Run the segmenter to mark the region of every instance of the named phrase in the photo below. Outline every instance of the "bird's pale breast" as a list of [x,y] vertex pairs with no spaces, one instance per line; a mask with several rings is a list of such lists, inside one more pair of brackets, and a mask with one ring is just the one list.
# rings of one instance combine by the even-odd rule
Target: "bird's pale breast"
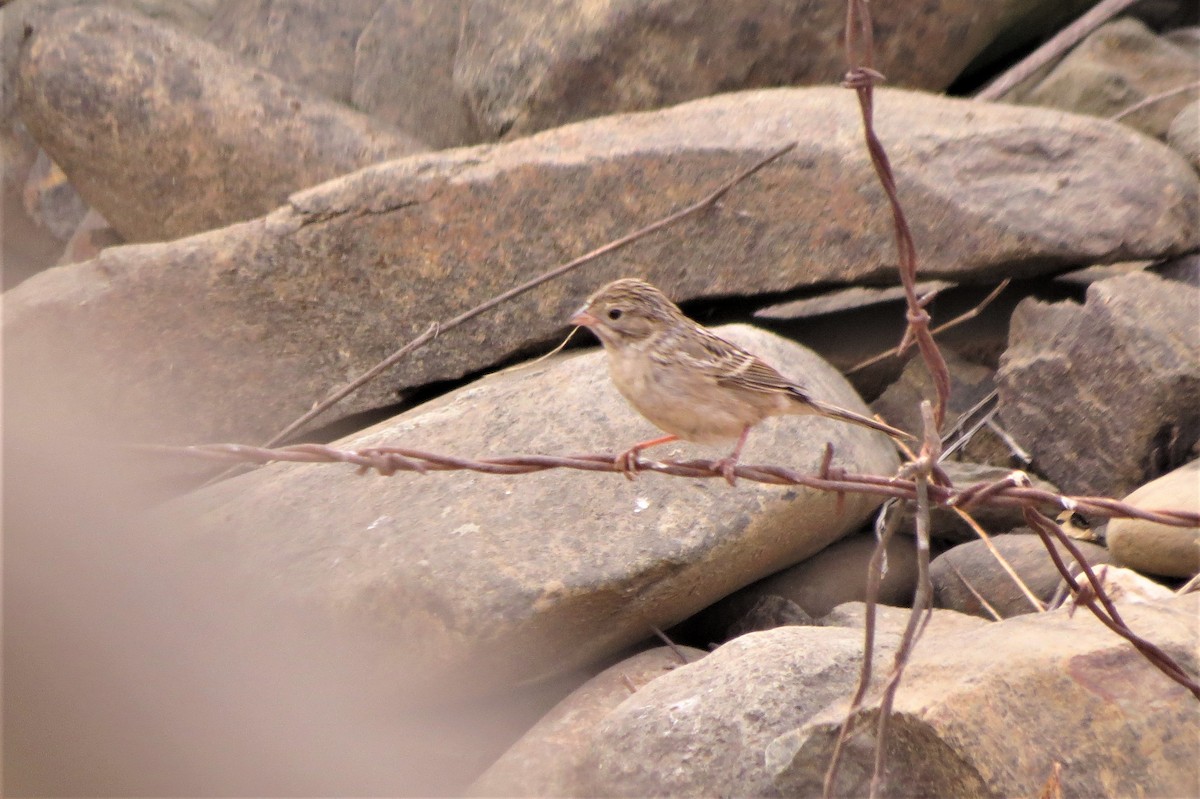
[[650,357],[637,346],[608,349],[608,364],[613,383],[630,404],[642,415],[662,430],[686,440],[701,443],[714,443],[737,438],[746,425],[752,425],[769,416],[781,412],[774,406],[781,401],[781,397],[748,398],[735,391],[719,386],[714,379],[687,365],[665,363]]

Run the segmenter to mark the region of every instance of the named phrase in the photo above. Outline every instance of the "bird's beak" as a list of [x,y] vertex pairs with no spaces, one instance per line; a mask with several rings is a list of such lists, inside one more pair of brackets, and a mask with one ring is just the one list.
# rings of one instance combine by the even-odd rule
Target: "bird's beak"
[[589,327],[598,323],[598,319],[588,312],[586,306],[582,307],[570,318],[569,323],[575,326],[584,326]]

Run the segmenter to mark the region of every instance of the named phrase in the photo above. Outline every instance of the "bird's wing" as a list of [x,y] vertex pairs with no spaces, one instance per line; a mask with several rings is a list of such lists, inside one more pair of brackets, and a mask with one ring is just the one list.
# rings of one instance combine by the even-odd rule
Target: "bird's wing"
[[718,383],[727,386],[759,391],[766,393],[787,393],[803,398],[807,397],[806,392],[798,385],[785,377],[774,368],[755,356],[750,356],[750,360],[741,364],[731,372],[718,377]]
[[897,439],[913,439],[911,435],[889,425],[828,403],[814,399],[804,387],[788,379],[764,361],[697,325],[693,328],[679,330],[659,342],[662,346],[649,356],[664,366],[682,367],[704,375],[718,386],[748,392],[756,392],[766,395],[784,395],[806,407],[808,412],[877,430]]
[[807,400],[808,394],[803,388],[785,377],[770,365],[738,346],[698,327],[698,335],[682,336],[675,342],[674,353],[676,357],[707,376],[719,386],[772,394],[787,393],[801,400]]

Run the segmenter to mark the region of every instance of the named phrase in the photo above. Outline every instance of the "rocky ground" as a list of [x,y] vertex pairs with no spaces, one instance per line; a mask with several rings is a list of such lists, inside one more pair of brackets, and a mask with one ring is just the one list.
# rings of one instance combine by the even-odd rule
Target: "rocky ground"
[[[358,475],[348,464],[276,464],[219,478],[209,464],[132,449],[135,444],[259,443],[414,336],[499,293],[687,205],[789,141],[797,146],[702,212],[444,332],[300,434],[347,450],[390,444],[463,457],[616,452],[655,433],[611,387],[600,351],[580,346],[541,361],[589,292],[615,277],[640,276],[825,400],[917,431],[930,373],[910,354],[863,362],[898,343],[904,324],[891,214],[864,145],[856,96],[836,85],[844,71],[843,1],[551,0],[16,0],[3,4],[5,534],[5,794],[816,796],[863,657],[862,618],[878,497],[741,481],[579,472]],[[1000,479],[1019,469],[1047,491],[1113,497],[1145,509],[1200,510],[1200,34],[1195,4],[1141,1],[991,103],[969,97],[1093,3],[876,4],[876,127],[893,166],[936,326],[976,307],[1002,279],[1012,281],[974,317],[939,336],[952,377],[950,420],[995,393],[997,415],[943,466],[955,486]],[[1013,508],[979,506],[972,516],[992,540],[947,508],[932,514],[934,612],[892,709],[885,796],[1037,796],[1055,771],[1065,796],[1200,795],[1200,703],[1072,601],[1041,541]],[[1200,530],[1103,517],[1049,507],[1104,579],[1128,624],[1200,677]],[[787,417],[757,427],[743,460],[817,473],[830,443],[836,469],[893,476],[902,460],[883,437],[825,419]],[[886,676],[918,584],[912,520],[889,545],[875,662]],[[849,746],[839,793],[865,795],[876,741],[864,734]],[[672,443],[654,458],[714,458],[715,448]]]

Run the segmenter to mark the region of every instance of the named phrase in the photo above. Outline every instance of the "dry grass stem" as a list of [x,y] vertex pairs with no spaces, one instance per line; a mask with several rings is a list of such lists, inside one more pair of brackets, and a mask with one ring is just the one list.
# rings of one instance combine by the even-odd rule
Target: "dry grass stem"
[[[930,334],[935,336],[979,316],[999,295],[1010,283],[1012,279],[1006,278],[976,305],[954,318],[932,329]],[[901,355],[908,347],[907,342],[865,360],[843,372],[848,375],[869,367],[889,358]],[[920,304],[924,307],[932,297],[928,295],[921,298]]]
[[1002,617],[998,612],[961,572],[952,562],[946,561],[949,567],[962,584],[994,621],[1001,621]]
[[931,509],[929,486],[940,455],[941,444],[935,412],[930,402],[926,399],[920,405],[924,435],[924,441],[919,458],[905,465],[900,472],[911,474],[915,484],[916,504],[915,519],[918,573],[913,605],[894,658],[893,668],[883,689],[877,720],[875,759],[869,794],[871,799],[877,799],[882,789],[886,766],[887,735],[891,712],[902,677],[921,634],[932,613],[933,590],[929,572],[930,560],[930,515]]
[[1189,91],[1200,90],[1200,81],[1196,81],[1165,91],[1149,96],[1136,103],[1109,117],[1110,121],[1118,121],[1145,108],[1164,100]]
[[986,547],[995,559],[1037,612],[1044,612],[1047,608],[1036,595],[1020,577],[1012,566],[996,548],[990,536],[975,520],[972,516],[961,508],[956,507],[955,511],[972,529],[984,543]]
[[1005,445],[1015,460],[1026,466],[1032,465],[1033,459],[1032,455],[1018,444],[1014,438],[993,418],[988,418],[985,423],[989,430],[999,438]]
[[874,646],[876,630],[876,608],[886,557],[886,548],[898,528],[900,516],[894,513],[885,515],[886,521],[878,530],[877,543],[868,565],[865,604],[863,657],[858,682],[835,741],[823,785],[823,795],[828,797],[833,795],[845,745],[857,726],[858,713],[862,706],[871,682],[873,668]]

